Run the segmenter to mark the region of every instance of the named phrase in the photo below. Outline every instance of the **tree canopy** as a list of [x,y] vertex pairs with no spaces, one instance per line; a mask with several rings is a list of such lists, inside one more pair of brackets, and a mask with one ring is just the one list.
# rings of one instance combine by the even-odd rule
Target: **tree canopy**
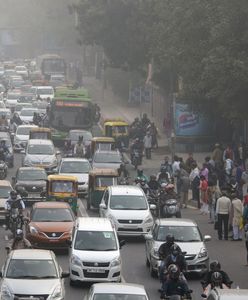
[[77,8],[80,22],[79,30],[84,43],[101,45],[104,49],[105,53],[112,65],[122,68],[144,72],[148,63],[153,60],[153,81],[163,89],[169,91],[175,91],[176,83],[180,77],[183,83],[178,95],[182,100],[192,104],[194,108],[204,112],[216,113],[229,119],[246,118],[248,87],[248,2],[244,0],[210,0],[206,1],[196,0],[81,0]]

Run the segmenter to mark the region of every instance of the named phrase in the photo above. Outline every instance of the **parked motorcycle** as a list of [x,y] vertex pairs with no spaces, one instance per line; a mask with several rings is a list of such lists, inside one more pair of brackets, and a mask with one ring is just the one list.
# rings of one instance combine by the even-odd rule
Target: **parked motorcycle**
[[4,180],[7,176],[8,168],[7,164],[3,161],[0,161],[0,180]]

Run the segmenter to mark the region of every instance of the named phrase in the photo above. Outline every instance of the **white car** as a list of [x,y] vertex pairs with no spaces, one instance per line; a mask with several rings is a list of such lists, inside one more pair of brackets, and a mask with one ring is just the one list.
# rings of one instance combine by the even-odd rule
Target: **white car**
[[28,71],[26,67],[27,66],[16,66],[15,68],[16,74],[20,75],[24,78],[28,78]]
[[248,289],[227,289],[213,288],[206,299],[209,300],[247,300],[248,298]]
[[97,168],[100,169],[104,168],[119,169],[121,164],[123,160],[121,153],[118,151],[105,151],[97,150],[94,154],[92,160],[92,165],[93,169]]
[[37,108],[29,107],[23,107],[20,112],[19,114],[20,118],[21,119],[23,123],[28,124],[33,122],[33,119],[34,113],[39,113],[39,110]]
[[129,300],[149,300],[148,296],[143,285],[134,284],[128,283],[97,283],[92,285],[88,293],[84,298],[84,300],[110,300],[114,299],[125,300],[131,299]]
[[68,175],[77,177],[78,181],[78,191],[79,195],[84,195],[88,194],[88,190],[89,172],[91,170],[91,166],[88,160],[87,159],[79,158],[63,158],[60,163],[60,165],[58,171],[59,175]]
[[150,209],[154,209],[157,207],[154,205],[149,205],[146,197],[142,189],[137,186],[126,186],[123,185],[119,186],[111,186],[107,188],[104,194],[99,207],[99,212],[101,217],[106,217],[110,219],[114,225],[117,231],[118,235],[128,236],[142,236],[150,231],[154,223],[154,221]]
[[60,152],[56,151],[53,143],[51,140],[41,139],[30,139],[27,144],[26,149],[26,154],[23,161],[23,166],[30,167],[40,167],[44,168],[47,172],[53,172],[56,168],[58,164],[58,160],[57,156],[61,153]]
[[25,107],[25,108],[29,107],[30,109],[32,106],[32,104],[30,103],[18,103],[15,107],[15,112],[19,114],[20,114],[21,110]]
[[209,241],[212,237],[207,235],[202,238],[201,233],[196,223],[192,220],[188,219],[183,219],[167,218],[165,219],[157,219],[151,232],[145,236],[146,242],[146,263],[150,268],[150,272],[151,276],[156,276],[161,262],[158,254],[159,248],[166,240],[166,236],[169,234],[173,235],[175,239],[175,243],[180,247],[183,252],[186,252],[185,257],[188,267],[186,272],[193,273],[191,272],[201,275],[205,274],[209,268],[209,255],[204,241]]
[[28,249],[18,249],[10,252],[2,269],[1,276],[2,277],[0,291],[0,299],[4,300],[7,299],[39,299],[60,300],[65,299],[65,291],[63,278],[68,277],[68,273],[63,272],[57,261],[53,252],[48,250]]
[[19,99],[21,95],[22,94],[18,93],[11,92],[7,94],[7,96],[5,104],[7,108],[15,107],[15,106],[18,102]]
[[37,128],[39,126],[33,125],[20,125],[19,127],[18,125],[16,132],[15,131],[14,142],[14,151],[18,152],[19,151],[23,151],[21,150],[25,149],[27,142],[29,139],[30,130],[33,128]]
[[52,86],[37,86],[36,89],[36,97],[40,96],[40,98],[46,100],[48,98],[50,98],[52,100],[54,97],[54,90]]
[[103,218],[83,218],[81,217],[77,219],[75,226],[75,230],[72,241],[70,251],[70,284],[73,285],[78,282],[119,282],[121,279],[121,267],[120,246],[124,244],[124,241],[119,243],[116,231],[109,219]]
[[6,202],[9,197],[10,193],[13,189],[10,182],[7,180],[0,180],[0,220],[5,220],[5,206]]

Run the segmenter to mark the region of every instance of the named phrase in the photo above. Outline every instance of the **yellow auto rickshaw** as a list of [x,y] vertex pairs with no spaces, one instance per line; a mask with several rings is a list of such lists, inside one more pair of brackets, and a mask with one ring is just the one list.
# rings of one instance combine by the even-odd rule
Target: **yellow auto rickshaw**
[[78,207],[77,203],[78,197],[78,182],[77,177],[73,176],[57,175],[49,175],[47,179],[46,196],[47,201],[61,201],[69,203],[75,215],[77,215]]
[[120,146],[122,146],[122,144],[127,148],[128,148],[129,142],[129,124],[123,120],[119,119],[113,119],[111,120],[105,120],[104,123],[104,134],[106,137],[110,137],[114,138],[118,149]]
[[115,147],[115,139],[111,137],[93,137],[91,141],[91,155],[92,157],[96,150],[108,151],[113,150]]
[[90,209],[92,205],[94,208],[98,208],[102,198],[104,192],[108,186],[112,186],[117,185],[117,182],[118,174],[117,170],[111,169],[94,169],[89,172],[89,188],[87,202],[87,209]]
[[35,127],[30,130],[29,138],[32,139],[47,139],[51,140],[51,130],[50,128],[40,127]]

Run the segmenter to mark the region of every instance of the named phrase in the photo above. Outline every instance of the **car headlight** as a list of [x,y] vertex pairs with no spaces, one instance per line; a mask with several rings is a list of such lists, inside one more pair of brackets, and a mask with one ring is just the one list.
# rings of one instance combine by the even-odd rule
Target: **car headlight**
[[71,260],[71,264],[74,265],[82,267],[80,266],[82,266],[80,258],[75,255],[72,255]]
[[208,256],[208,253],[206,248],[201,248],[201,249],[198,255],[198,258],[203,258]]
[[111,267],[113,267],[121,265],[121,258],[119,257],[118,259],[114,259],[111,263]]
[[152,223],[153,222],[153,218],[149,216],[149,218],[148,216],[145,220],[145,223]]
[[9,285],[3,284],[1,290],[1,299],[8,300],[14,300],[14,295],[8,286]]
[[50,297],[50,300],[58,300],[63,298],[63,295],[61,285],[57,285],[54,290]]
[[152,248],[151,252],[151,256],[155,258],[155,259],[159,259],[159,253],[157,248]]
[[29,226],[30,233],[33,234],[38,234],[38,230],[33,226]]

